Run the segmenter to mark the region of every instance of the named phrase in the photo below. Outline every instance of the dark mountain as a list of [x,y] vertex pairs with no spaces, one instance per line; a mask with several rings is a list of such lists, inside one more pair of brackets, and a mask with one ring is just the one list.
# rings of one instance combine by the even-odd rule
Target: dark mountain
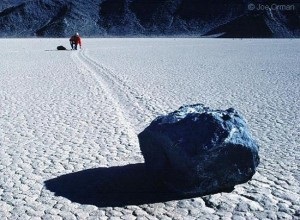
[[207,36],[232,37],[300,37],[300,3],[288,0],[284,1],[240,0],[212,0],[208,1],[202,0],[79,0],[75,1],[67,0],[2,0],[0,4],[0,37],[28,37],[32,36],[55,37],[66,37],[78,31],[83,36],[172,36]]

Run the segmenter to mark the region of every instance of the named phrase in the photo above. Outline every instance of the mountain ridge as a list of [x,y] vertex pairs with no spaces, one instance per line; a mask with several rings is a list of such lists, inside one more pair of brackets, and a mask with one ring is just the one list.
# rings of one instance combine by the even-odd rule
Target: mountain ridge
[[[285,6],[294,6],[289,10],[285,10],[288,8],[273,8],[267,11],[266,6],[282,5],[282,1],[267,1],[233,0],[212,0],[209,2],[202,0],[100,0],[96,1],[88,0],[77,0],[76,2],[69,0],[21,0],[5,1],[0,2],[0,37],[67,37],[77,32],[86,37],[111,36],[205,36],[234,37],[244,37],[248,38],[255,37],[263,38],[278,37],[300,37],[300,4],[292,1],[286,1]],[[254,9],[249,7],[255,5]],[[258,7],[265,7],[263,10]]]

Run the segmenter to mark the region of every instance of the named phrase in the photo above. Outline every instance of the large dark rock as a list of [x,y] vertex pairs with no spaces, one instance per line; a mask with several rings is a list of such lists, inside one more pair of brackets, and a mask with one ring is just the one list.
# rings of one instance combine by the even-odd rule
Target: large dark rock
[[213,110],[201,104],[182,106],[178,110],[167,115],[158,117],[142,132],[138,136],[141,150],[145,160],[146,165],[149,171],[166,184],[168,188],[177,192],[185,194],[207,194],[221,191],[231,189],[236,185],[246,182],[252,178],[259,163],[258,151],[259,147],[250,134],[245,121],[236,110],[232,108],[225,110]]

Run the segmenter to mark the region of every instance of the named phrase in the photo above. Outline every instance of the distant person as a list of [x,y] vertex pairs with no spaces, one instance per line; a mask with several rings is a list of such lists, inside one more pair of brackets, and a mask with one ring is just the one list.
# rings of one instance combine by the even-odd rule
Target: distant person
[[77,50],[77,47],[79,43],[79,45],[81,50],[81,44],[82,46],[81,41],[81,39],[79,35],[79,33],[77,33],[71,37],[69,41],[70,41],[70,43],[72,50]]

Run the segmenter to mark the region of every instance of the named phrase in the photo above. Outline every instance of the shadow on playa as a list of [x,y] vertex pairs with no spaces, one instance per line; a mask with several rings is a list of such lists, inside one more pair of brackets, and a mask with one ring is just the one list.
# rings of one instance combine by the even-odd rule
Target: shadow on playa
[[65,175],[46,181],[45,184],[47,189],[55,193],[56,196],[61,196],[78,203],[94,205],[100,207],[120,207],[130,205],[138,205],[150,203],[163,202],[194,197],[197,195],[190,196],[188,197],[171,192],[166,189],[160,184],[155,181],[146,170],[145,164],[140,164],[135,164],[117,167],[99,168],[91,169]]

